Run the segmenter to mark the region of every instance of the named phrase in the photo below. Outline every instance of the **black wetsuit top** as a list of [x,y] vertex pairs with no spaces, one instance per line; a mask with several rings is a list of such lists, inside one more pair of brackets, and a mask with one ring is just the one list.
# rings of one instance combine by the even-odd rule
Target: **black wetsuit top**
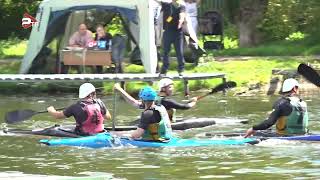
[[288,116],[291,114],[292,110],[292,105],[290,104],[290,100],[286,97],[281,97],[274,103],[273,107],[273,111],[270,115],[268,119],[257,125],[253,126],[253,130],[265,130],[269,128],[274,125],[281,116]]
[[[168,3],[162,2],[163,18],[163,29],[166,30],[180,31],[183,29],[178,29],[179,17],[180,19],[179,14],[187,11],[185,6],[181,4],[178,6],[173,5],[172,3]],[[170,22],[169,22],[166,20],[170,17],[172,18]]]
[[170,98],[166,97],[161,97],[161,104],[168,110],[173,108],[175,109],[186,110],[191,108],[191,106],[187,104],[178,103],[178,102]]

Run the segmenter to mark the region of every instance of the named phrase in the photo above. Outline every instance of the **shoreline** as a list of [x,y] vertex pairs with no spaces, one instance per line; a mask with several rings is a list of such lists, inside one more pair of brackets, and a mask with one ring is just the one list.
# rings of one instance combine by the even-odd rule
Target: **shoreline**
[[[195,67],[191,64],[186,63],[186,70],[185,74],[191,73],[214,72],[222,72],[226,73],[227,81],[233,81],[237,82],[237,87],[233,91],[238,95],[242,95],[247,93],[252,94],[256,93],[268,95],[277,94],[280,90],[283,79],[292,77],[297,78],[303,83],[301,91],[318,91],[317,87],[307,82],[296,73],[296,68],[301,62],[310,63],[316,67],[320,67],[320,56],[299,56],[288,58],[287,56],[274,58],[275,57],[243,57],[220,57],[220,60],[215,57],[202,57],[202,63]],[[36,93],[51,94],[59,94],[72,93],[77,90],[81,83],[79,82],[69,82],[65,83],[0,83],[0,88],[1,94],[32,94]],[[221,81],[217,79],[211,79],[207,80],[195,80],[189,81],[190,89],[191,92],[210,90],[212,88],[221,83]],[[8,59],[6,60],[0,60],[0,73],[5,74],[15,74],[18,70],[20,65],[20,61],[16,59]],[[137,94],[140,88],[148,84],[147,83],[137,82],[128,82],[126,85],[126,90],[132,94]],[[103,93],[111,95],[113,83],[107,82],[102,83],[94,83],[96,87],[101,87]],[[125,72],[140,73],[144,71],[143,67],[141,66],[126,64],[125,68]],[[175,81],[175,92],[183,92],[183,82],[179,81]],[[176,61],[172,61],[169,72],[169,74],[176,73],[175,69],[177,65]],[[157,83],[154,83],[153,87],[157,88]]]

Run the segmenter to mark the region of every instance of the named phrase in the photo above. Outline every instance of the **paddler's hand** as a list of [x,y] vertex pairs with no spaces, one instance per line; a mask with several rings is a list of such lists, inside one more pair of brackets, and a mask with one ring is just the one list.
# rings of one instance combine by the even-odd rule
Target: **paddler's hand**
[[122,89],[120,84],[119,83],[115,83],[113,87],[113,89],[118,91]]
[[256,131],[252,129],[254,128],[249,128],[251,129],[248,129],[244,137],[245,138],[246,138],[254,134],[255,132]]
[[56,112],[55,108],[52,106],[51,106],[47,108],[47,111],[50,113]]

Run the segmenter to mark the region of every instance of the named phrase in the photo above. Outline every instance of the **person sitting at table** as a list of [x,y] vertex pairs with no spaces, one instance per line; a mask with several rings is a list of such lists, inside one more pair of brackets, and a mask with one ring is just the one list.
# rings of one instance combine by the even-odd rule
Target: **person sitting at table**
[[91,31],[87,29],[87,28],[86,24],[83,23],[79,25],[78,30],[78,31],[73,34],[69,40],[69,46],[74,47],[81,47],[85,48],[87,47],[89,42],[93,41],[93,35]]
[[97,41],[97,47],[100,49],[110,50],[111,48],[112,39],[112,35],[109,33],[105,31],[105,27],[101,26],[103,25],[98,25],[96,28],[96,32],[95,39],[93,40]]
[[[110,33],[106,32],[104,27],[102,25],[98,25],[96,28],[96,35],[94,40],[95,40],[97,44],[97,48],[103,50],[111,50],[112,36]],[[103,71],[103,67],[101,66],[96,66],[97,73],[101,74]]]

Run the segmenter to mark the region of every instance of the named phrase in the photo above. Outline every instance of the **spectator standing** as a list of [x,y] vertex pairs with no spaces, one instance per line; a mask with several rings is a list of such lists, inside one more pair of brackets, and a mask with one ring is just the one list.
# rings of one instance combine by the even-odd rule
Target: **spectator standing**
[[190,17],[192,24],[192,26],[195,32],[197,33],[198,25],[198,18],[197,20],[198,12],[198,8],[200,4],[201,0],[185,0],[186,12],[189,17]]
[[169,53],[171,48],[171,44],[174,44],[175,49],[178,62],[178,72],[181,77],[184,70],[184,66],[185,62],[183,55],[183,35],[182,26],[185,20],[185,13],[186,11],[185,6],[183,1],[177,0],[172,0],[172,2],[161,2],[162,6],[163,14],[164,27],[163,42],[163,52],[164,50],[163,59],[163,67],[162,65],[160,76],[166,76],[166,74],[169,68]]

